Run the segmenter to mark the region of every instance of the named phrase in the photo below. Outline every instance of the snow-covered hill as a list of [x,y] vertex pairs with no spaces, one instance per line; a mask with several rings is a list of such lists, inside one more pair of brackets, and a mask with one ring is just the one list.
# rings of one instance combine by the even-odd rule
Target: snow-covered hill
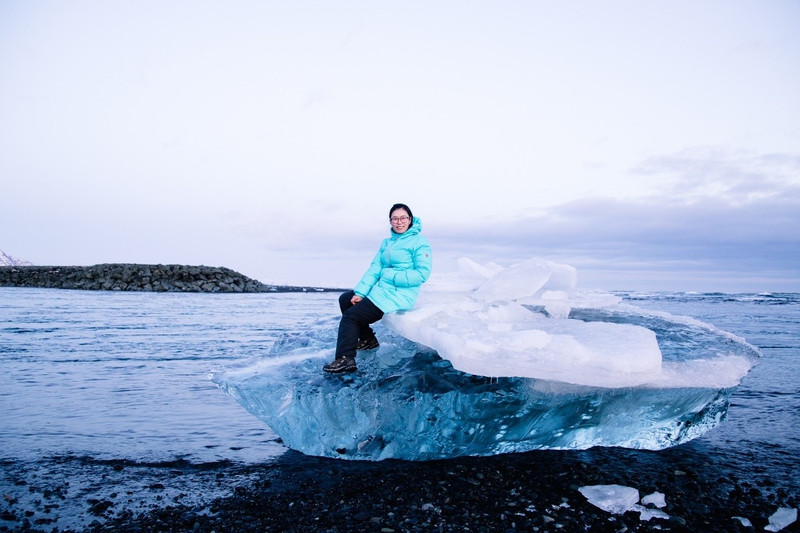
[[0,266],[25,266],[33,264],[28,261],[17,259],[5,253],[4,251],[0,250]]

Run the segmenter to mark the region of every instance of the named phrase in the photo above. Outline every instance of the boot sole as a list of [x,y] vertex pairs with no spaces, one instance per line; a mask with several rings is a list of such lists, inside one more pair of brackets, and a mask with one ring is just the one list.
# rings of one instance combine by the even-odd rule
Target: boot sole
[[346,366],[336,367],[331,367],[331,365],[325,365],[323,368],[324,371],[330,373],[337,373],[354,372],[358,369],[355,363]]
[[334,369],[322,368],[325,372],[334,374],[343,373],[355,372],[357,369],[357,367],[345,367],[347,368],[338,369]]
[[357,350],[360,351],[367,351],[379,348],[380,345],[378,344],[374,344],[376,345],[370,345],[362,347],[358,347]]

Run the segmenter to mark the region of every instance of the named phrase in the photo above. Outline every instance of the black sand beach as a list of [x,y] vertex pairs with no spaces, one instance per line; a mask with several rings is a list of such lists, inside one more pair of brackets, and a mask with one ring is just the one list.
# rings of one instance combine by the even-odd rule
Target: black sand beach
[[[332,531],[396,532],[406,531],[700,531],[762,531],[778,507],[798,507],[796,487],[786,487],[784,482],[795,484],[796,480],[779,480],[747,472],[706,455],[692,443],[680,447],[659,452],[607,449],[580,451],[545,451],[480,458],[465,458],[428,462],[385,461],[376,463],[343,461],[311,457],[290,451],[271,464],[242,467],[220,465],[216,472],[203,472],[222,485],[233,482],[233,495],[208,501],[206,505],[183,505],[180,500],[153,502],[152,508],[129,508],[110,500],[87,500],[97,518],[87,529],[98,532],[199,531]],[[592,505],[578,490],[582,485],[617,484],[638,488],[641,497],[656,491],[664,493],[667,505],[663,509],[671,518],[642,520],[636,511],[616,516]],[[19,518],[12,531],[52,531],[43,520],[37,524],[26,518],[25,510],[6,501],[4,512]],[[172,484],[180,485],[191,472],[180,475],[173,470]],[[746,527],[736,516],[749,519],[754,527]],[[799,531],[797,522],[783,531]]]

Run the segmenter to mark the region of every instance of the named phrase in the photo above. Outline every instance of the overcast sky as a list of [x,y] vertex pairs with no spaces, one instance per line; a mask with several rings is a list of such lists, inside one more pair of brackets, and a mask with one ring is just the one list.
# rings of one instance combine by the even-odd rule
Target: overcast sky
[[265,282],[349,287],[357,282],[388,230],[388,206],[399,201],[411,205],[434,249],[435,269],[446,272],[459,256],[506,265],[535,256],[575,265],[582,288],[725,291],[800,291],[800,1],[495,1],[469,2],[73,1],[3,0],[0,8],[0,250],[37,264],[93,264],[106,262],[187,263],[230,267]]

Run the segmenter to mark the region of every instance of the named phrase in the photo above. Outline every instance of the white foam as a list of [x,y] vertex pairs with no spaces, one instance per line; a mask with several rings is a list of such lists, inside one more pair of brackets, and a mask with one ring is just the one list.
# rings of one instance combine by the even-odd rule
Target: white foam
[[605,322],[588,322],[567,318],[572,308],[599,308],[620,305],[621,299],[613,295],[592,291],[577,291],[577,272],[573,267],[535,258],[507,268],[493,264],[479,265],[467,259],[460,259],[458,272],[434,275],[423,288],[414,310],[384,316],[383,322],[406,338],[434,349],[457,369],[468,373],[492,377],[510,376],[546,379],[580,385],[607,387],[653,386],[664,387],[703,386],[724,387],[735,386],[752,365],[746,358],[734,356],[695,361],[685,364],[662,364],[662,355],[654,332],[642,326]]
[[[256,361],[251,361],[241,367],[225,368],[224,373],[228,378],[234,378],[241,380],[251,377],[269,373],[278,367],[311,359],[329,359],[333,357],[335,350],[331,349],[319,350],[308,349],[300,350],[294,350],[291,354],[275,357],[261,358]],[[222,374],[223,370],[211,372],[209,377],[213,380],[217,374]]]

